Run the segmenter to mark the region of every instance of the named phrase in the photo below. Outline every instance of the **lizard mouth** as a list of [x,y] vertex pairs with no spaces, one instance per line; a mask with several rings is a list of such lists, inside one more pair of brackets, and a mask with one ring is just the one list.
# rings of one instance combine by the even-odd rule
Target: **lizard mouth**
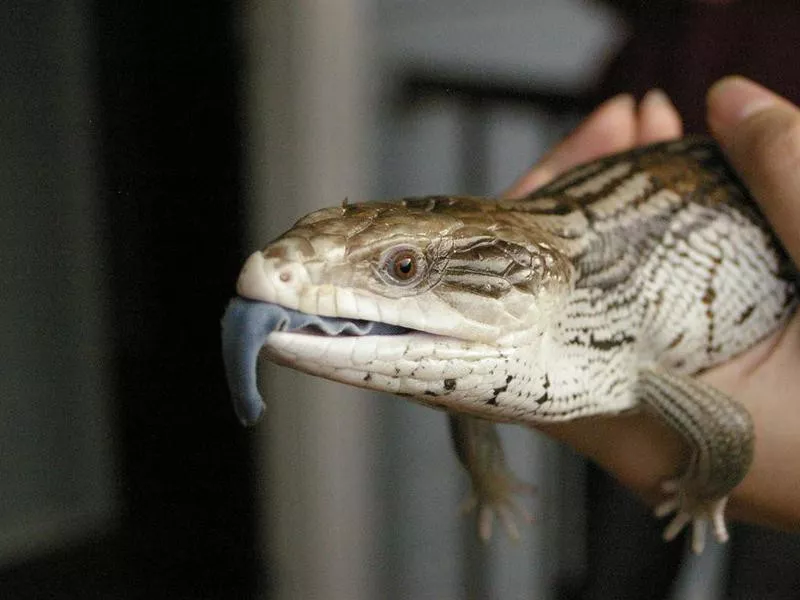
[[287,332],[323,336],[401,335],[414,331],[407,328],[374,321],[328,317],[301,312],[272,303],[236,297],[229,302],[222,320],[222,350],[227,380],[236,414],[244,425],[254,425],[261,417],[264,410],[263,400],[258,390],[256,371],[259,352],[266,342],[268,336],[274,332]]

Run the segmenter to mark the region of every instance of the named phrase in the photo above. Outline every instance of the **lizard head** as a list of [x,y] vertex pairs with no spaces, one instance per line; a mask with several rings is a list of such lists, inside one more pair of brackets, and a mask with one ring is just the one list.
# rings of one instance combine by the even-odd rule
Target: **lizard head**
[[549,313],[559,304],[571,276],[570,266],[545,232],[505,222],[506,213],[494,210],[495,204],[471,198],[436,197],[406,200],[395,203],[365,203],[315,211],[297,222],[294,227],[260,252],[254,253],[245,264],[237,285],[238,295],[249,299],[276,303],[285,307],[320,316],[377,321],[419,331],[471,341],[504,344],[546,320]]
[[[473,391],[476,401],[502,385],[477,373],[478,362],[490,372],[491,363],[509,356],[522,344],[530,344],[550,327],[571,286],[572,268],[550,235],[538,227],[521,225],[511,212],[500,210],[496,203],[470,198],[430,197],[389,203],[366,203],[319,210],[301,219],[285,234],[246,261],[237,284],[238,296],[263,306],[278,306],[287,316],[282,327],[261,324],[256,329],[268,329],[264,340],[267,353],[274,361],[320,376],[360,386],[414,396],[434,404],[444,395],[451,401]],[[342,322],[368,324],[358,332]],[[461,380],[472,373],[474,381],[468,386]]]

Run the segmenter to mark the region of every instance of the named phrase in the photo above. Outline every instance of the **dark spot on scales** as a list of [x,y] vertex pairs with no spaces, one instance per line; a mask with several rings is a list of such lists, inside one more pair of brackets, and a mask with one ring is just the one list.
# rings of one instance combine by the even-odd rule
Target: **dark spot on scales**
[[550,387],[551,383],[549,379],[549,376],[546,372],[544,376],[543,387],[545,392],[539,397],[535,400],[536,404],[541,405],[545,403],[550,400],[548,391]]
[[611,339],[599,340],[595,339],[594,333],[591,333],[589,341],[589,347],[600,350],[610,350],[621,346],[625,344],[633,343],[637,339],[633,336],[625,335],[618,335]]
[[506,379],[506,384],[498,388],[494,388],[493,393],[493,397],[487,401],[487,404],[495,406],[497,405],[497,399],[500,393],[507,391],[508,385],[513,379],[514,376],[508,375]]
[[708,287],[706,290],[704,295],[701,300],[704,304],[708,305],[712,304],[716,297],[716,290],[712,287]]
[[445,390],[450,391],[454,390],[456,386],[456,379],[452,379],[448,378],[450,379],[445,379],[443,383],[444,387]]
[[371,381],[372,378],[371,373],[367,373],[363,378],[363,382],[367,382]]
[[437,393],[430,390],[425,390],[424,393],[425,396],[430,396],[435,397],[438,395]]
[[755,309],[755,305],[751,305],[745,309],[735,322],[736,325],[741,325],[751,316]]
[[676,338],[672,340],[668,346],[668,349],[673,349],[679,345],[682,341],[684,337],[684,332],[681,332]]

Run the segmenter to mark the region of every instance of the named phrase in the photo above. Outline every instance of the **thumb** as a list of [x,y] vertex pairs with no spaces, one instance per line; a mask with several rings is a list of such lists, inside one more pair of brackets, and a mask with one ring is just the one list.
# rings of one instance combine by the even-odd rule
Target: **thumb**
[[707,97],[709,127],[730,161],[761,206],[773,228],[796,263],[800,265],[800,110],[785,99],[746,78],[736,76],[723,79],[712,86]]

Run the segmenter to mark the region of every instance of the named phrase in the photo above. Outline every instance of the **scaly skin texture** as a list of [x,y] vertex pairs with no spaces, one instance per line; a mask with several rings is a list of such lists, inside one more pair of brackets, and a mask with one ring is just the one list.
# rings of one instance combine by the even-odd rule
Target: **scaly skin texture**
[[[565,421],[646,407],[685,437],[693,452],[684,476],[664,485],[667,498],[657,513],[678,512],[665,535],[671,539],[688,521],[695,521],[694,548],[702,550],[704,523],[712,521],[718,540],[726,539],[723,513],[726,497],[746,473],[752,457],[752,427],[747,412],[728,397],[689,377],[748,349],[778,329],[794,309],[794,289],[787,260],[756,208],[710,141],[691,139],[646,147],[578,167],[522,201],[435,197],[343,206],[314,212],[246,263],[237,288],[241,296],[323,316],[377,321],[409,328],[408,334],[387,336],[327,337],[299,332],[274,332],[266,338],[267,355],[282,364],[334,380],[397,394],[461,415],[526,424]],[[459,456],[471,474],[482,523],[492,511],[508,516],[518,483],[505,467],[496,437],[490,430],[455,421],[453,429]]]

